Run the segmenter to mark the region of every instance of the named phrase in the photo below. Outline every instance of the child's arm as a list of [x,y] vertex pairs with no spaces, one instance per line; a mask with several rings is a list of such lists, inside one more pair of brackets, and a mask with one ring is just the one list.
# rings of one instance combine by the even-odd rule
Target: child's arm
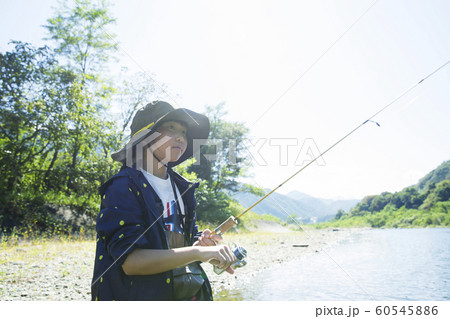
[[164,249],[136,249],[128,255],[125,262],[121,265],[126,275],[149,275],[156,274],[174,269],[196,261],[206,262],[210,261],[222,268],[227,268],[237,259],[227,246],[222,245],[220,246],[196,246],[179,248],[166,250]]

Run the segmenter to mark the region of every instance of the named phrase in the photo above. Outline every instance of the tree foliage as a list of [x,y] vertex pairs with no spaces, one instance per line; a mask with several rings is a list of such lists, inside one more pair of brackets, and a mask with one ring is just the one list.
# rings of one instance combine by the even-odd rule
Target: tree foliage
[[222,103],[216,106],[207,106],[204,114],[210,119],[211,127],[208,144],[201,147],[199,161],[190,166],[189,172],[195,172],[198,177],[206,181],[212,192],[217,193],[224,190],[235,191],[241,188],[237,178],[244,175],[249,164],[245,157],[245,147],[243,141],[247,136],[248,130],[242,123],[226,121],[224,118],[227,114],[224,108],[224,104]]
[[[7,52],[0,53],[0,172],[3,178],[0,182],[0,224],[3,228],[24,227],[29,231],[48,230],[52,235],[64,229],[77,230],[81,225],[92,226],[99,207],[98,187],[118,171],[120,164],[112,161],[109,154],[122,146],[127,137],[125,132],[136,110],[151,101],[166,96],[164,85],[158,85],[147,74],[141,73],[122,82],[109,78],[107,70],[108,62],[113,61],[118,47],[114,36],[107,28],[116,21],[111,15],[107,1],[76,0],[63,2],[46,24],[48,46],[37,48],[28,43],[14,42],[14,48]],[[255,187],[239,184],[239,178],[244,175],[248,164],[246,159],[243,141],[248,133],[247,128],[241,123],[225,121],[225,107],[221,105],[206,108],[206,114],[211,120],[211,142],[202,147],[201,161],[189,161],[176,169],[184,175],[201,183],[197,193],[199,219],[211,223],[218,223],[232,215],[236,215],[242,207],[232,200],[229,193],[244,189],[257,193],[262,191]],[[109,108],[113,101],[122,106],[119,117],[112,117]],[[214,155],[215,159],[205,160],[208,154]]]
[[106,64],[112,57],[111,52],[117,51],[117,43],[113,42],[116,36],[106,29],[116,20],[111,17],[107,1],[99,1],[95,2],[87,0],[77,0],[72,3],[68,1],[62,2],[57,11],[55,16],[47,20],[48,24],[44,26],[48,31],[50,37],[46,40],[52,40],[57,43],[56,51],[59,55],[75,73],[86,75],[86,79],[92,79]]
[[145,106],[151,101],[163,99],[168,96],[166,92],[166,85],[156,83],[151,76],[144,72],[140,72],[130,76],[126,76],[117,92],[116,97],[116,101],[120,108],[120,116],[118,119],[118,124],[119,132],[122,138],[126,137],[125,131],[130,125],[133,117],[137,110]]
[[17,197],[22,191],[24,185],[32,181],[32,189],[38,191],[43,187],[48,186],[52,161],[46,161],[57,150],[61,140],[67,139],[66,130],[66,117],[62,101],[67,100],[67,93],[73,76],[58,66],[52,52],[46,47],[37,49],[28,44],[15,41],[15,50],[11,52],[0,53],[0,86],[0,119],[1,123],[0,148],[0,171],[4,179],[0,189],[3,209],[14,209]]
[[[450,180],[447,172],[450,161],[447,161],[420,181],[418,184],[407,188],[399,192],[393,193],[385,192],[376,196],[367,196],[359,203],[347,214],[339,211],[333,222],[328,223],[324,223],[321,227],[328,225],[337,226],[359,226],[382,227],[416,227],[439,226],[450,226]],[[427,185],[427,187],[421,191],[421,185]]]
[[443,180],[449,180],[450,178],[450,161],[445,162],[422,178],[419,182],[415,187],[421,192],[427,189],[427,188],[431,188],[437,183]]
[[244,175],[249,164],[245,157],[245,153],[244,140],[247,136],[248,130],[242,123],[226,121],[224,118],[226,114],[223,103],[216,106],[210,106],[206,107],[205,114],[210,119],[211,127],[208,143],[200,148],[199,160],[191,162],[185,169],[187,174],[192,174],[197,180],[201,182],[196,194],[198,204],[197,209],[198,219],[216,224],[222,222],[231,215],[236,215],[234,209],[236,205],[229,193],[237,191],[243,188],[250,189],[250,186],[241,184],[238,179]]
[[[98,5],[85,1],[63,2],[55,17],[48,19],[49,39],[56,44],[56,49],[35,47],[16,41],[14,50],[0,54],[1,72],[1,92],[0,170],[5,179],[0,186],[0,222],[5,226],[19,226],[28,222],[38,226],[45,216],[56,212],[59,205],[69,206],[81,215],[93,217],[98,207],[97,187],[118,169],[109,157],[110,152],[118,148],[120,141],[115,124],[105,115],[114,90],[105,75],[99,72],[112,55],[116,48],[111,35],[104,32],[107,25],[113,22],[103,1]],[[56,226],[57,218],[49,222]]]

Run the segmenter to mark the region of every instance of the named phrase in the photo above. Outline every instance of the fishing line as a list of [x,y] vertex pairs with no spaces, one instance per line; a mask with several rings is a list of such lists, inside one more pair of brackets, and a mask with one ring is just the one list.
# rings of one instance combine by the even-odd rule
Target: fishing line
[[[139,235],[137,239],[132,242],[128,247],[118,258],[114,260],[110,266],[101,274],[96,278],[95,278],[91,284],[91,288],[120,260],[137,242],[153,227],[164,214],[167,214],[169,208],[164,208],[163,213],[148,227]],[[185,195],[190,189],[194,187],[195,184],[191,184],[182,194],[181,192],[181,197]],[[179,200],[178,196],[175,195],[176,197],[175,201],[177,205],[178,207],[179,205]],[[180,212],[181,214],[181,209]]]
[[338,37],[312,64],[287,88],[271,105],[252,123],[252,126],[256,124],[271,108],[277,104],[279,100],[289,92],[307,73],[326,55],[344,36],[372,9],[372,7],[376,4],[378,0],[376,0],[348,27],[342,34],[341,33]]
[[[156,84],[165,95],[174,102],[175,105],[179,106],[179,105],[176,100],[172,96],[172,95],[168,93],[168,89],[166,88],[152,77],[148,73],[136,60],[133,56],[126,51],[114,38],[109,32],[107,32],[103,26],[100,26],[100,28],[104,34],[105,35],[114,43],[113,45],[115,46],[125,54],[141,71],[145,77],[147,77]],[[184,110],[185,114],[186,113],[198,126],[199,124],[189,113]],[[74,1],[76,5],[80,5],[79,1],[78,0],[74,0]]]
[[[375,301],[373,297],[354,279],[350,275],[326,250],[325,249],[323,252],[341,271],[365,294],[373,301]],[[317,244],[319,243],[316,239],[311,236],[309,232],[304,229],[299,222],[288,213],[283,206],[279,204],[279,203],[275,198],[271,198],[276,205],[281,209],[284,214],[296,223],[299,228],[303,231],[310,240]],[[261,187],[256,181],[252,179],[258,187]]]
[[281,187],[309,166],[317,161],[321,157],[332,149],[367,123],[371,122],[379,126],[381,125],[372,119],[377,116],[391,106],[397,101],[411,91],[416,87],[424,82],[429,78],[438,72],[450,63],[450,59],[448,61],[441,65],[419,81],[414,84],[408,88],[395,98],[375,113],[362,123],[357,126],[344,136],[311,161],[280,184],[244,211],[235,217],[232,216],[216,228],[213,233],[221,234],[237,224],[237,220]]

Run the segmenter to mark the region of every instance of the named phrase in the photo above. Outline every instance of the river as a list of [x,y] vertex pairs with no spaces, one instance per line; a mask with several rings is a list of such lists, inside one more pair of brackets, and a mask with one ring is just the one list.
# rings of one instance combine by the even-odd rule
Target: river
[[426,229],[380,229],[363,231],[352,235],[346,239],[322,251],[291,262],[274,267],[262,272],[253,279],[234,299],[247,300],[307,300],[311,301],[334,300],[450,300],[450,228],[428,228]]

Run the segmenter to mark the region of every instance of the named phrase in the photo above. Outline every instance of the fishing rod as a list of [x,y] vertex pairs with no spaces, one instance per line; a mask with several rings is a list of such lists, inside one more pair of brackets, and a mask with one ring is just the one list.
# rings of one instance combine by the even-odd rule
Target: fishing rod
[[407,89],[398,96],[388,103],[362,123],[360,124],[332,145],[306,165],[292,175],[260,199],[237,216],[231,216],[216,228],[212,233],[213,234],[221,235],[231,228],[238,224],[238,219],[240,218],[249,211],[293,178],[328,152],[367,123],[370,122],[374,123],[378,126],[380,126],[378,123],[372,120],[375,117],[392,105],[397,101],[416,87],[438,72],[450,63],[450,59],[448,61],[437,68],[419,81],[414,84]]

